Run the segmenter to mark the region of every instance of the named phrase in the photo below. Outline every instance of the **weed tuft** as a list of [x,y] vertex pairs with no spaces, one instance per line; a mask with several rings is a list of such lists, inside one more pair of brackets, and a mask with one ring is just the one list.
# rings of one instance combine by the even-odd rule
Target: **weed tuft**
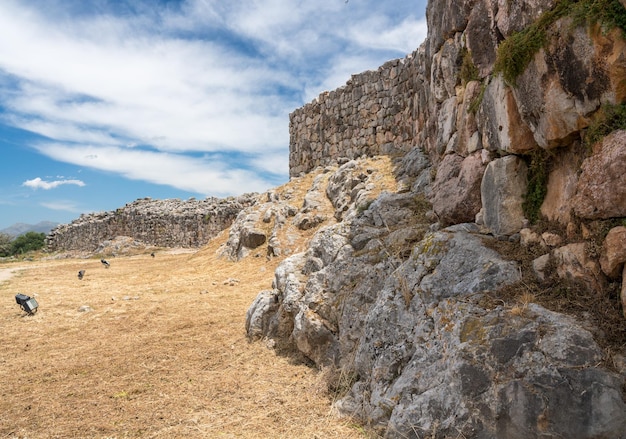
[[593,145],[615,130],[626,130],[626,104],[621,104],[617,105],[611,104],[605,104],[597,113],[595,118],[587,129],[584,135],[584,144],[589,151]]
[[462,85],[466,85],[468,82],[480,79],[478,70],[473,61],[470,51],[464,47],[462,50],[462,63],[459,75]]
[[532,152],[528,160],[528,186],[526,195],[522,207],[526,217],[533,225],[541,218],[540,209],[547,193],[547,188],[549,172],[549,166],[551,157],[550,153],[543,149],[539,149]]

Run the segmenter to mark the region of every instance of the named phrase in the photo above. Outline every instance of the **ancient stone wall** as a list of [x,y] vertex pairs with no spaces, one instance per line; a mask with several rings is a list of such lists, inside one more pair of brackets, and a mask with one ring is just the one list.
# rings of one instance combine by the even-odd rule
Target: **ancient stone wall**
[[246,194],[241,196],[221,199],[211,197],[203,200],[192,199],[183,201],[177,199],[153,200],[149,198],[139,199],[116,210],[82,215],[71,223],[58,226],[47,236],[47,246],[50,251],[68,250],[93,251],[104,241],[120,236],[128,236],[148,244],[165,247],[198,247],[204,245],[221,231],[229,227],[242,209],[255,203],[256,194]]
[[296,176],[305,173],[319,166],[325,166],[340,158],[352,159],[363,155],[372,156],[405,152],[413,143],[413,99],[416,80],[416,60],[413,55],[387,62],[376,71],[368,71],[353,76],[344,87],[330,92],[324,92],[312,102],[290,113],[290,176]]

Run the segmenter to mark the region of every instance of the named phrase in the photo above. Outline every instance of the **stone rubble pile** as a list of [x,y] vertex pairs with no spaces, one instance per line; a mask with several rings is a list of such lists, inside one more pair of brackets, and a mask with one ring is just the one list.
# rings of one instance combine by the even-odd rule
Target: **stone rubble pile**
[[201,247],[223,230],[228,228],[242,209],[256,202],[256,194],[245,194],[240,196],[221,199],[212,197],[201,200],[190,199],[182,201],[178,199],[154,200],[147,198],[136,200],[117,210],[83,215],[69,224],[59,225],[47,237],[47,246],[50,251],[69,251],[73,250],[93,252],[105,241],[121,236],[126,236],[150,245],[161,247]]

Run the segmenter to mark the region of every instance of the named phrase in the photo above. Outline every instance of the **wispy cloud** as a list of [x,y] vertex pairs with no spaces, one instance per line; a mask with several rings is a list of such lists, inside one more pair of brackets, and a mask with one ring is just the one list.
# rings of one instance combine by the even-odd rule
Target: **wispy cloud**
[[75,203],[71,201],[63,200],[55,201],[42,202],[41,206],[51,210],[68,212],[75,213],[83,213],[83,209],[81,208]]
[[[288,113],[321,92],[341,86],[351,74],[377,67],[381,62],[413,51],[425,37],[426,25],[422,17],[425,1],[390,0],[383,7],[375,0],[346,3],[342,0],[295,2],[291,0],[244,0],[236,2],[189,0],[178,3],[137,1],[122,11],[114,9],[117,2],[98,2],[98,7],[85,8],[82,2],[43,0],[3,0],[0,9],[0,122],[35,133],[50,139],[32,146],[39,152],[56,160],[114,173],[129,178],[167,185],[202,194],[234,194],[248,189],[261,190],[271,185],[277,178],[288,176]],[[39,182],[30,187],[43,187],[57,182]]]
[[56,188],[62,185],[74,185],[82,187],[86,185],[83,181],[74,179],[65,180],[45,181],[39,177],[33,178],[35,179],[25,181],[22,185],[34,189],[39,189],[48,190]]
[[137,148],[108,147],[83,145],[78,146],[59,143],[38,145],[40,152],[63,162],[118,173],[129,179],[146,181],[152,183],[172,186],[180,189],[207,195],[212,194],[220,196],[232,195],[234,187],[237,193],[257,191],[259,187],[268,187],[271,183],[252,172],[239,168],[232,169],[230,163],[219,155],[198,157],[172,153],[151,151]]

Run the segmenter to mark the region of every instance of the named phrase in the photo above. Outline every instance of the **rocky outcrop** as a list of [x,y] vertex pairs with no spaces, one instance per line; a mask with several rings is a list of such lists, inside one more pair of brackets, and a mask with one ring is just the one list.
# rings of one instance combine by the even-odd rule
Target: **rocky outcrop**
[[[343,221],[320,228],[305,251],[288,256],[277,268],[272,288],[259,294],[246,314],[246,330],[251,339],[268,338],[283,344],[287,341],[321,367],[340,368],[346,376],[357,377],[348,393],[334,405],[339,412],[356,417],[386,437],[464,437],[511,438],[541,437],[546,431],[558,436],[575,438],[618,437],[626,425],[626,406],[622,397],[623,376],[600,366],[605,354],[579,321],[528,302],[513,306],[489,304],[488,293],[521,280],[520,264],[505,259],[486,245],[496,239],[482,234],[480,227],[469,222],[429,233],[430,205],[419,202],[411,192],[381,195],[364,210],[349,210]],[[582,254],[577,246],[561,248],[563,276],[575,276],[586,263],[574,260]],[[563,406],[576,417],[563,416]],[[545,234],[545,241],[555,244],[552,236]]]
[[317,169],[310,185],[306,187],[305,179],[293,178],[290,187],[303,185],[304,194],[298,194],[292,189],[279,188],[260,196],[257,203],[242,210],[230,228],[228,241],[220,248],[220,255],[236,261],[253,253],[260,257],[260,251],[265,251],[264,256],[269,258],[290,255],[299,246],[293,245],[297,235],[304,232],[311,234],[323,226],[331,225],[344,218],[352,216],[358,211],[365,208],[381,191],[396,189],[396,182],[392,181],[392,186],[380,177],[385,171],[389,160],[376,159],[372,160],[351,160],[338,167],[330,166]]
[[223,230],[229,227],[242,209],[256,202],[256,194],[246,194],[241,196],[223,199],[209,198],[202,200],[191,199],[184,201],[176,199],[163,200],[139,199],[114,211],[86,214],[70,223],[58,226],[47,236],[47,246],[50,251],[67,251],[74,250],[86,252],[94,252],[102,242],[121,236],[126,236],[150,245],[164,247],[200,247]]
[[[579,291],[596,298],[611,295],[612,310],[622,312],[615,291],[626,301],[622,247],[626,166],[623,162],[625,131],[618,129],[594,145],[584,145],[587,127],[602,120],[604,107],[625,104],[626,46],[620,30],[574,20],[567,13],[545,22],[545,44],[527,56],[528,64],[516,75],[505,75],[497,68],[502,46],[514,33],[523,31],[558,4],[557,0],[430,0],[427,10],[429,36],[421,47],[403,60],[389,62],[377,70],[353,76],[347,86],[325,94],[291,114],[290,175],[304,175],[319,166],[327,167],[329,176],[316,179],[316,189],[309,194],[307,206],[332,205],[332,218],[301,206],[297,215],[319,215],[308,246],[289,255],[278,267],[272,287],[260,293],[246,314],[246,329],[250,338],[267,338],[291,345],[321,367],[337,369],[351,379],[349,392],[334,404],[338,412],[356,417],[385,438],[425,437],[520,438],[537,437],[626,438],[626,356],[623,334],[608,356],[603,330],[593,326],[589,309],[573,318],[539,303],[526,290],[532,282],[542,294],[550,288],[566,292],[574,303]],[[358,168],[362,157],[383,154],[393,155],[397,191],[363,195],[375,176]],[[530,223],[539,214],[554,223],[540,227]]]

